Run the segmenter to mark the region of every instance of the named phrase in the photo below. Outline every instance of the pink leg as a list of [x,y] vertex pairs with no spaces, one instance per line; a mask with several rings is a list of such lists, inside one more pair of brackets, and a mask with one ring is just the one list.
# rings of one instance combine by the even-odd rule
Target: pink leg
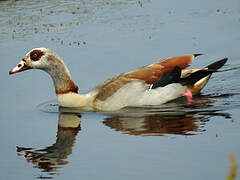
[[192,98],[192,94],[190,90],[187,90],[186,92],[181,95],[184,96],[187,98],[187,103],[190,104],[191,104],[195,102]]
[[207,99],[197,100],[193,100],[191,91],[189,90],[186,91],[186,92],[181,95],[184,96],[187,98],[187,104],[197,104],[206,103],[215,102],[213,100]]

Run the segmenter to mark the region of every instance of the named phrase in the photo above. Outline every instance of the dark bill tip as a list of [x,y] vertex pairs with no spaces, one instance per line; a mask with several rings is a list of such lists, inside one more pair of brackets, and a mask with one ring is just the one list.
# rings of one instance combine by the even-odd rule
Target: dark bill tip
[[14,74],[11,69],[9,72],[9,76],[10,75]]
[[26,63],[27,62],[22,60],[16,67],[9,71],[9,75],[17,73],[23,71],[30,69],[26,64]]

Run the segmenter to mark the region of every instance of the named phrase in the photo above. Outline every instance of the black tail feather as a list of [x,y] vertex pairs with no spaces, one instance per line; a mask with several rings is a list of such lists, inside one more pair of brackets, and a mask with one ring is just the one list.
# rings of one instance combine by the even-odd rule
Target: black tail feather
[[[162,77],[157,83],[153,84],[152,88],[164,87],[165,86],[172,83],[180,83],[183,85],[193,85],[198,81],[203,78],[215,72],[218,72],[218,68],[219,69],[227,62],[228,58],[224,58],[211,64],[200,70],[195,72],[184,78],[181,78],[181,69],[177,66],[170,72],[162,75]],[[198,56],[203,54],[194,54],[194,56]]]
[[188,76],[188,77],[182,78],[177,82],[181,83],[183,85],[193,85],[198,81],[203,78],[213,73],[215,71],[211,70],[201,70],[197,71]]
[[199,53],[198,54],[194,54],[193,53],[194,57],[200,56],[205,54]]
[[228,58],[223,58],[225,59],[222,59],[211,64],[205,67],[206,68],[213,70],[215,70],[219,69],[227,62]]
[[219,69],[227,62],[228,58],[223,58],[225,59],[222,59],[211,64],[207,66],[203,69],[195,72],[190,75],[189,76],[185,78],[181,78],[178,82],[184,85],[192,85],[194,84],[201,79],[215,72],[218,72],[218,68]]

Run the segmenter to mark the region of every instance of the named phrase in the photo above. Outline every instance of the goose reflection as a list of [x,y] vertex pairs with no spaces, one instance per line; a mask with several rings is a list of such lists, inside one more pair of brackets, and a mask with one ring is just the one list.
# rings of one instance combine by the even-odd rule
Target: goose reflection
[[[72,152],[73,146],[75,145],[76,137],[79,131],[81,130],[80,125],[81,122],[80,117],[78,114],[66,113],[59,113],[58,129],[56,142],[52,145],[42,149],[38,149],[21,147],[17,147],[18,155],[21,156],[25,157],[28,162],[34,164],[33,168],[38,168],[42,170],[42,172],[47,172],[51,175],[57,174],[62,165],[68,164],[67,158]],[[40,176],[37,178],[54,178],[52,177],[47,177]]]
[[200,132],[205,131],[204,128],[205,123],[209,120],[211,116],[222,116],[226,118],[230,118],[230,115],[227,113],[221,113],[214,111],[199,111],[197,112],[172,112],[157,114],[141,115],[135,116],[137,115],[121,115],[111,116],[104,119],[103,124],[117,131],[121,131],[124,134],[134,135],[149,136],[154,136],[175,135],[184,135],[186,136],[199,134]]
[[[210,105],[202,105],[201,108],[195,109],[190,107],[174,106],[170,106],[162,107],[161,109],[152,107],[148,109],[147,108],[127,109],[114,113],[101,113],[106,117],[103,121],[103,124],[116,131],[119,131],[125,134],[145,136],[156,136],[179,135],[189,136],[198,134],[203,131],[205,131],[204,127],[206,122],[210,120],[212,116],[221,116],[225,118],[231,118],[230,114],[224,113],[220,110],[210,110]],[[52,145],[42,149],[38,149],[22,147],[17,147],[18,155],[26,158],[27,162],[32,163],[34,168],[42,169],[42,172],[47,172],[49,176],[39,176],[36,178],[46,179],[53,178],[53,175],[59,174],[61,166],[68,164],[67,158],[71,154],[76,141],[76,137],[81,129],[81,119],[80,113],[89,113],[88,111],[84,112],[81,112],[77,109],[67,109],[61,108],[59,113],[58,128],[56,142]]]

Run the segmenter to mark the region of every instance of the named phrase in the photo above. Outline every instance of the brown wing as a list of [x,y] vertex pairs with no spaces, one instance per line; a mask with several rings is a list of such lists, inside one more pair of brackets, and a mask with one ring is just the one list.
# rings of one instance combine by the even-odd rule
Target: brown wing
[[188,67],[190,63],[191,63],[195,56],[193,55],[184,55],[186,56],[181,56],[165,59],[154,64],[149,65],[135,70],[130,72],[124,73],[109,79],[100,84],[95,88],[92,91],[96,92],[96,97],[95,101],[98,100],[103,101],[105,100],[126,84],[133,81],[140,81],[144,82],[148,84],[153,84],[159,81],[164,73],[167,73],[171,71],[177,66],[178,66],[182,69]]
[[125,77],[133,79],[138,79],[142,80],[146,83],[149,84],[153,84],[159,81],[160,80],[162,75],[171,71],[177,66],[178,66],[182,69],[188,67],[194,58],[194,55],[186,55],[184,56],[179,56],[166,59],[158,62],[154,64],[149,65],[135,70],[136,71],[129,72],[124,74]]

